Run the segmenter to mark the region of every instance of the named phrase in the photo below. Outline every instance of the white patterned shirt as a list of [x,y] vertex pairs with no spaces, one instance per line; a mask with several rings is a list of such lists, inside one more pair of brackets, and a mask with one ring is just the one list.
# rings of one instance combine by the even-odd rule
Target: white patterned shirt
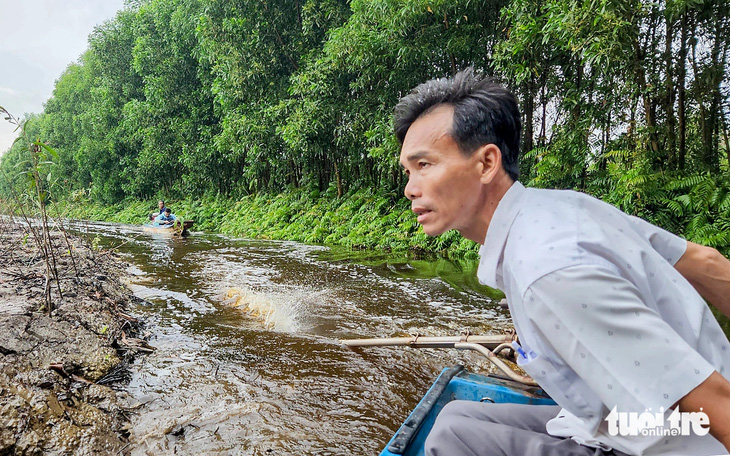
[[725,370],[730,364],[730,344],[704,300],[673,266],[686,249],[686,241],[640,219],[630,216],[595,198],[574,191],[527,189],[517,181],[503,197],[491,221],[481,254],[478,276],[481,282],[504,291],[523,347],[535,356],[519,363],[556,401],[564,410],[548,423],[547,430],[552,435],[570,437],[585,445],[615,449],[631,454],[713,455],[727,452],[713,436],[632,436],[610,435],[605,417],[614,406],[620,412],[665,411],[716,371],[727,377]]

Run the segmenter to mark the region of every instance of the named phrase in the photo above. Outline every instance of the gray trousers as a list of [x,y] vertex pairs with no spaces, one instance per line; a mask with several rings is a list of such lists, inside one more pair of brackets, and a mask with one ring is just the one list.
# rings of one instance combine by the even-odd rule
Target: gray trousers
[[426,456],[582,456],[625,455],[615,450],[607,452],[598,449],[580,445],[573,440],[549,435],[546,431],[546,423],[560,412],[560,406],[542,406],[500,403],[494,404],[469,401],[452,401],[446,405],[437,417],[433,428],[426,440]]

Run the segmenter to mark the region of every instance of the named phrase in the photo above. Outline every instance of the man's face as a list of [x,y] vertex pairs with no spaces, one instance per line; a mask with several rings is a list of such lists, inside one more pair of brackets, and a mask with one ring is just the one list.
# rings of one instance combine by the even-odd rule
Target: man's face
[[158,204],[158,206],[160,210],[163,209],[164,205],[164,202],[163,201],[159,201]]
[[465,156],[449,133],[453,119],[453,106],[443,105],[416,120],[409,129],[404,139],[400,156],[400,162],[409,179],[404,192],[407,198],[412,201],[412,211],[418,215],[418,221],[423,227],[425,233],[431,236],[436,236],[450,229],[456,229],[465,235],[471,231],[484,196],[480,176],[481,167],[479,163],[478,155]]

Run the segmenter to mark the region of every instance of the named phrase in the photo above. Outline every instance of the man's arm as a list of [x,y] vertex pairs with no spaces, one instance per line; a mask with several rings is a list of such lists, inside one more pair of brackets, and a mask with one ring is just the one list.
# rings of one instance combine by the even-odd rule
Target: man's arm
[[688,241],[686,250],[682,257],[676,262],[675,267],[693,286],[700,294],[725,315],[730,317],[730,261],[715,249],[694,243]]
[[[688,241],[686,251],[675,264],[675,268],[688,280],[699,293],[725,315],[730,317],[730,261],[715,249]],[[710,433],[730,451],[730,383],[719,372],[714,372],[711,376],[691,391],[679,401],[680,412],[696,412],[701,410],[708,415],[710,423]]]
[[703,382],[691,391],[679,401],[679,408],[681,412],[699,412],[701,408],[703,412],[708,415],[710,427],[710,434],[723,444],[728,451],[730,451],[730,382],[717,372],[715,372]]

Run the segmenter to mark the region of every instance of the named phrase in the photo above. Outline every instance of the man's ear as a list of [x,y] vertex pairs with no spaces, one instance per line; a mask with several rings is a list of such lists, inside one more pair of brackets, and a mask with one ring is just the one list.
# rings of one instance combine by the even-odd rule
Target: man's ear
[[481,167],[480,174],[480,179],[483,184],[490,184],[502,169],[502,156],[501,151],[497,145],[493,144],[485,144],[476,151],[477,158]]

